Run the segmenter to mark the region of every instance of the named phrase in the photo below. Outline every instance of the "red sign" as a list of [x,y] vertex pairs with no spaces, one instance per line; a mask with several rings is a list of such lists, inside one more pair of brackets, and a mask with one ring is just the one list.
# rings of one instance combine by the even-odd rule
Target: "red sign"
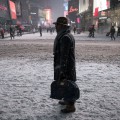
[[98,15],[98,8],[99,7],[95,8],[95,11],[94,16],[97,17]]
[[16,19],[17,18],[16,13],[15,3],[10,0],[9,0],[10,10],[11,14],[11,18],[14,19]]

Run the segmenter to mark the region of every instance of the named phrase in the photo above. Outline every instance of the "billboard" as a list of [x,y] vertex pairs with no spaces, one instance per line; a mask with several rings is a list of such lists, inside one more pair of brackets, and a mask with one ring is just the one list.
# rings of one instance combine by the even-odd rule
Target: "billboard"
[[86,0],[79,0],[79,13],[86,12],[84,11],[88,10],[89,6],[90,5],[92,4],[88,2],[92,2],[88,0],[84,1]]
[[47,8],[49,9],[44,9],[46,16],[46,18],[47,22],[51,24],[51,9]]
[[106,10],[106,9],[110,8],[110,0],[99,0],[99,2],[96,0],[94,0],[93,7],[93,16],[96,17],[98,16],[98,12],[101,11]]
[[105,10],[109,8],[110,8],[110,0],[99,0],[99,11]]
[[17,19],[16,12],[16,10],[15,3],[10,0],[9,0],[9,4],[10,8],[11,19]]
[[71,21],[75,21],[76,20],[76,16],[78,12],[79,14],[79,0],[70,0],[68,3],[68,14],[69,18]]

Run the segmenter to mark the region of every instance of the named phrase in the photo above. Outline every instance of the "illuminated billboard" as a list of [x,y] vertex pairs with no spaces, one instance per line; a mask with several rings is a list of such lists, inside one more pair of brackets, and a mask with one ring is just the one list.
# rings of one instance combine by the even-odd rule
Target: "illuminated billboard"
[[78,12],[79,14],[79,0],[70,0],[68,3],[68,14],[69,18],[71,21],[75,21],[76,20],[76,16]]
[[109,8],[110,8],[110,0],[99,0],[99,2],[96,0],[94,0],[93,9],[93,16],[97,17],[98,16],[98,12],[101,11],[105,10]]
[[46,20],[49,21],[47,22],[51,24],[51,9],[44,9],[46,16]]
[[109,8],[110,8],[110,0],[99,0],[99,11],[105,10]]
[[86,12],[84,11],[88,10],[89,6],[91,3],[88,3],[91,1],[87,0],[86,1],[84,0],[79,0],[79,13]]
[[11,19],[17,19],[16,12],[16,10],[15,3],[10,0],[9,0],[9,4],[10,8]]

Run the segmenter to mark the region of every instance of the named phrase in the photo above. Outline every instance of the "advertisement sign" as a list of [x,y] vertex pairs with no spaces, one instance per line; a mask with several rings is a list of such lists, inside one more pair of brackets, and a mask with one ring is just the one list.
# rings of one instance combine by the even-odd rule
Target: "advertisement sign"
[[75,21],[77,13],[79,13],[79,0],[70,0],[68,3],[68,14],[69,18],[71,21]]
[[110,1],[108,0],[99,0],[99,11],[105,10],[109,8],[110,8]]
[[11,15],[11,19],[16,19],[17,18],[16,14],[16,10],[15,3],[10,0],[9,1],[10,11]]
[[92,5],[92,1],[90,0],[80,0],[79,3],[79,13],[81,13],[87,11],[90,5],[91,6]]
[[99,2],[96,0],[94,0],[93,9],[93,16],[96,17],[98,16],[98,12],[101,11],[106,10],[106,9],[110,8],[110,0],[99,0]]
[[44,9],[46,16],[46,20],[49,21],[47,22],[51,24],[51,9]]

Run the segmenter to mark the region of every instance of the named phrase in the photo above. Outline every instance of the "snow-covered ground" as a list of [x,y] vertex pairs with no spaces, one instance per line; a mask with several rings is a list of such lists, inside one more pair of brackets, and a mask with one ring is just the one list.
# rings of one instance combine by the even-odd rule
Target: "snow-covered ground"
[[88,38],[86,33],[78,34],[74,35],[76,40],[76,63],[77,79],[77,83],[81,91],[80,99],[76,103],[76,113],[65,114],[59,113],[63,106],[59,105],[57,100],[50,99],[50,85],[53,80],[53,57],[52,53],[53,48],[53,44],[56,33],[52,34],[47,33],[43,33],[42,37],[39,36],[39,32],[34,34],[27,34],[20,37],[15,37],[14,41],[9,38],[3,39],[5,40],[0,40],[0,120],[120,120],[120,41],[118,37],[115,41],[111,41],[110,38],[104,35],[96,34],[94,38]]

